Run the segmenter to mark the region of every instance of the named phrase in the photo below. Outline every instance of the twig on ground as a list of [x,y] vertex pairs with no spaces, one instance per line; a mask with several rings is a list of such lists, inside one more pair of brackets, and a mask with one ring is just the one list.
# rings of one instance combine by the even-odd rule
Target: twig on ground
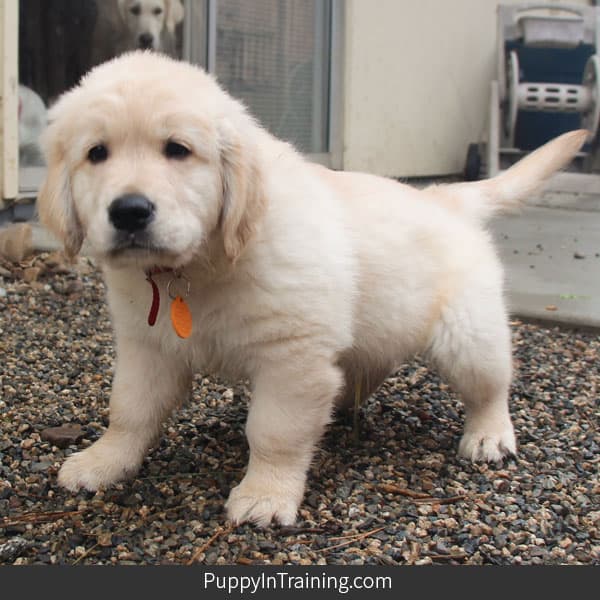
[[326,533],[327,529],[319,527],[305,528],[299,527],[287,526],[283,527],[277,531],[280,537],[285,537],[294,535],[307,534],[315,534]]
[[385,529],[385,527],[379,527],[379,528],[366,532],[359,534],[354,534],[345,536],[341,536],[330,538],[330,540],[339,540],[344,539],[345,541],[335,545],[324,548],[317,550],[320,552],[328,552],[335,549],[346,546],[355,542],[361,541]]
[[443,554],[424,554],[423,557],[427,557],[434,561],[451,560],[461,560],[467,558],[468,555],[466,553],[462,553],[456,552],[457,553]]
[[423,498],[414,498],[414,502],[417,504],[421,504],[444,505],[453,503],[461,501],[467,499],[467,497],[463,495],[454,496],[442,498],[431,497]]
[[[90,553],[98,547],[101,545],[97,542],[89,548],[75,560],[72,564],[73,566],[77,564],[82,560],[87,557]],[[118,534],[125,530],[125,528],[122,528],[122,530],[118,530],[114,533]]]
[[221,527],[203,544],[199,547],[190,559],[186,564],[191,565],[198,560],[201,554],[205,552],[218,538],[222,536],[232,532],[235,526],[231,524],[225,527]]
[[87,510],[49,512],[37,513],[33,512],[20,515],[11,518],[5,517],[0,520],[0,527],[11,527],[17,525],[42,523],[75,516],[88,512],[93,509],[85,509]]
[[414,499],[430,499],[431,496],[422,492],[418,492],[407,488],[403,488],[397,485],[381,483],[374,486],[379,490],[387,493],[391,493],[400,495]]

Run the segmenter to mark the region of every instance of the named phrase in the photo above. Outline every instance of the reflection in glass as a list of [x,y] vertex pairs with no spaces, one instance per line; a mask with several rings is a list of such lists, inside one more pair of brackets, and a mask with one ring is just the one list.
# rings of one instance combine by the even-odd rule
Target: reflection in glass
[[38,138],[46,123],[46,107],[51,105],[61,93],[74,86],[90,68],[124,52],[139,48],[156,50],[180,58],[182,45],[182,23],[184,16],[184,8],[181,0],[20,0],[19,31],[19,135],[20,163],[22,167],[39,166],[43,164]]
[[43,100],[35,91],[21,84],[19,87],[19,95],[18,114],[19,124],[18,128],[19,138],[19,160],[20,164],[30,166],[43,166],[44,162],[38,140],[45,127],[47,122],[46,107]]
[[311,153],[327,152],[327,135],[329,60],[330,2],[322,0],[245,0],[218,0],[217,8],[216,73],[219,80],[235,96],[244,100],[254,115],[275,135],[295,143],[300,150]]
[[35,167],[43,164],[38,138],[46,123],[46,108],[52,105],[61,93],[74,86],[90,68],[126,51],[141,48],[162,52],[177,58],[183,58],[185,13],[185,58],[202,65],[209,64],[224,87],[247,104],[251,112],[274,134],[293,143],[304,153],[328,153],[331,0],[219,0],[210,6],[217,10],[211,14],[207,0],[20,0],[19,7],[19,102],[20,161],[22,167]]

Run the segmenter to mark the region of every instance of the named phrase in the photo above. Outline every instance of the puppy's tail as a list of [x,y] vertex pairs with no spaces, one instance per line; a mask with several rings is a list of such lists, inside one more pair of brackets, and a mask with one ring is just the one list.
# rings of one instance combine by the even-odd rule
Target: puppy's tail
[[526,198],[540,190],[549,177],[569,164],[584,144],[588,135],[587,130],[575,130],[562,135],[540,147],[507,170],[492,178],[481,181],[433,186],[427,189],[436,196],[436,200],[450,209],[478,222],[484,222],[496,213],[515,212]]

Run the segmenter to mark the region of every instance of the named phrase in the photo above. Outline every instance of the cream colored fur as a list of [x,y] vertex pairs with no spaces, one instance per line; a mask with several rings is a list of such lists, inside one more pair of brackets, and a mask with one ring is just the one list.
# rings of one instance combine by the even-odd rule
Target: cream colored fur
[[[60,472],[59,483],[71,490],[94,490],[135,474],[170,411],[188,396],[193,371],[218,372],[229,378],[248,377],[253,389],[246,430],[250,449],[248,472],[227,500],[227,513],[233,521],[292,523],[303,496],[307,469],[337,401],[349,394],[358,378],[368,379],[366,394],[403,361],[418,351],[430,359],[461,395],[466,411],[466,426],[458,451],[468,459],[496,461],[517,449],[507,401],[511,375],[510,337],[502,291],[503,273],[490,238],[480,223],[495,212],[515,205],[550,174],[568,163],[584,141],[586,132],[573,132],[558,138],[503,175],[489,181],[433,187],[423,191],[386,179],[359,173],[337,173],[307,162],[293,147],[269,135],[211,77],[195,67],[149,53],[131,53],[95,69],[52,108],[44,141],[50,169],[38,202],[42,221],[64,240],[69,253],[76,253],[85,238],[103,266],[116,337],[117,357],[108,431],[93,446],[67,459]],[[170,273],[155,276],[164,301],[154,328],[146,323],[151,297],[144,271],[153,266],[181,268],[191,282],[190,304],[194,323],[191,339],[177,338],[169,321],[166,288]],[[113,252],[115,231],[108,218],[108,205],[126,192],[143,194],[156,205],[156,215],[146,230],[156,249]],[[175,140],[193,151],[185,160],[169,159],[162,153],[167,140]],[[110,152],[106,161],[92,165],[86,158],[88,150],[101,142]]]

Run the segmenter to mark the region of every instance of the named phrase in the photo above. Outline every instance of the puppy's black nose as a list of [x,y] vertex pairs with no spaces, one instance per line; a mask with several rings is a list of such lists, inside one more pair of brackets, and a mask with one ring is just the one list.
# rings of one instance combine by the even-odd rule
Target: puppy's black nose
[[109,207],[109,219],[116,229],[131,232],[143,230],[154,218],[155,206],[144,196],[136,194],[127,194],[114,200]]
[[139,37],[138,39],[139,43],[139,47],[142,49],[147,49],[152,47],[153,45],[153,35],[150,33],[142,33]]

